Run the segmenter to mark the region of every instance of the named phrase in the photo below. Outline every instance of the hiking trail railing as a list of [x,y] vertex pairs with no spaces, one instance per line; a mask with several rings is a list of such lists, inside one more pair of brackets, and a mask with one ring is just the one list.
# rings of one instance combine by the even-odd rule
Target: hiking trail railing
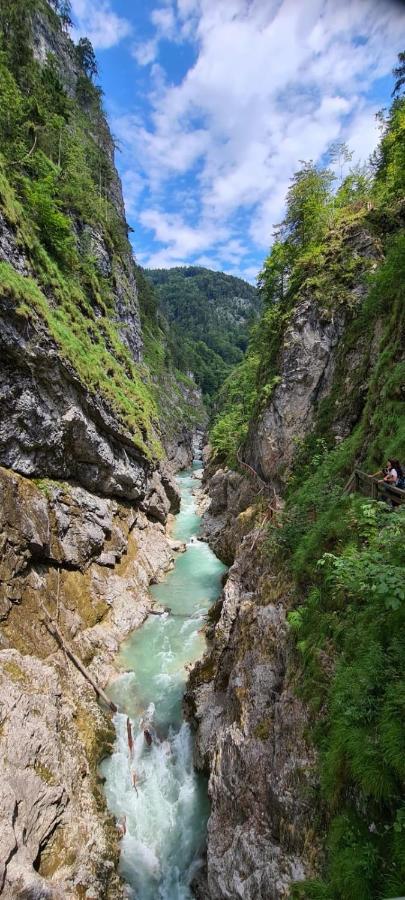
[[369,498],[386,500],[387,498],[391,500],[393,504],[397,506],[405,501],[405,490],[399,488],[384,481],[377,476],[370,475],[356,468],[351,475],[345,487],[345,492],[349,493],[358,492]]

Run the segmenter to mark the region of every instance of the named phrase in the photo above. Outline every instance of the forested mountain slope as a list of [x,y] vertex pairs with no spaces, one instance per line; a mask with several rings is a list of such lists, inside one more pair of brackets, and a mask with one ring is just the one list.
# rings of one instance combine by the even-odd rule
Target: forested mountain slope
[[[210,652],[191,677],[190,712],[198,724],[197,751],[200,766],[210,769],[211,819],[209,827],[207,881],[210,896],[277,899],[286,896],[327,900],[374,900],[405,895],[404,761],[405,757],[405,602],[404,581],[405,509],[344,491],[355,465],[373,473],[393,458],[405,463],[405,99],[398,93],[384,118],[382,139],[370,166],[354,169],[336,183],[333,172],[305,162],[293,178],[286,200],[286,213],[259,279],[264,312],[251,334],[247,356],[226,381],[221,393],[222,406],[210,434],[215,456],[208,485],[212,502],[206,514],[206,533],[216,551],[232,565],[221,603],[212,615]],[[246,789],[254,771],[254,789]]]
[[260,299],[255,287],[236,277],[196,266],[145,270],[146,277],[154,284],[161,309],[170,326],[170,346],[177,365],[183,372],[192,371],[205,396],[212,397],[231,370],[242,358],[247,346],[249,328],[260,309]]

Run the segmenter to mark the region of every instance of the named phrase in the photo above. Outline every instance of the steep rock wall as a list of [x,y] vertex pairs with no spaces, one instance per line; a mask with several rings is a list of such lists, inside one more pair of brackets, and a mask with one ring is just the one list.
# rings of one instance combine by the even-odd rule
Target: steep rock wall
[[[315,423],[321,404],[331,393],[342,340],[345,336],[356,309],[367,292],[366,273],[372,271],[381,259],[381,244],[365,226],[354,225],[350,227],[343,243],[349,248],[358,268],[354,282],[346,292],[345,301],[330,307],[327,296],[319,297],[306,287],[292,309],[282,337],[277,367],[277,382],[265,407],[252,421],[243,454],[245,460],[266,480],[280,484],[280,478],[292,463],[297,444],[309,434]],[[358,362],[362,362],[369,349],[363,346],[360,335],[357,356],[350,360],[346,351],[344,362],[348,373]],[[345,425],[352,427],[353,417],[345,424],[337,409],[335,432],[340,440]],[[354,414],[358,413],[358,401],[353,397]],[[364,389],[360,398],[364,400]]]
[[[221,598],[211,614],[211,625],[208,629],[208,652],[191,673],[185,704],[186,711],[196,727],[196,766],[209,774],[211,813],[208,826],[207,868],[195,886],[197,896],[203,900],[242,898],[246,900],[277,900],[288,895],[291,883],[311,873],[315,842],[308,799],[314,780],[314,753],[306,740],[307,713],[294,692],[294,658],[289,644],[286,617],[290,602],[290,584],[269,569],[264,542],[263,513],[255,507],[255,487],[232,471],[217,471],[206,486],[212,501],[204,515],[204,533],[217,552],[230,562],[234,558]],[[231,514],[227,516],[224,501],[227,495],[231,497]]]
[[116,871],[118,852],[114,825],[107,815],[96,766],[111,745],[114,735],[110,716],[99,706],[92,688],[67,658],[47,628],[47,613],[57,622],[66,642],[102,687],[114,674],[113,660],[124,637],[143,621],[151,607],[148,584],[159,579],[173,563],[173,551],[162,524],[152,521],[129,505],[95,495],[79,487],[43,481],[37,484],[9,470],[0,469],[2,562],[0,567],[1,627],[0,671],[0,699],[2,714],[0,750],[4,765],[0,794],[0,883],[5,897],[81,898],[122,897],[122,890]]
[[28,322],[15,314],[15,303],[4,299],[1,311],[1,338],[0,396],[1,412],[0,439],[0,462],[24,475],[76,481],[91,490],[132,500],[145,496],[148,471],[152,468],[135,448],[129,432],[125,430],[102,396],[87,390],[68,361],[61,356],[59,348],[50,337],[39,317]]
[[[205,900],[270,898],[276,900],[289,896],[293,883],[313,877],[322,863],[323,851],[315,822],[319,809],[317,753],[310,739],[310,712],[299,697],[299,664],[287,620],[288,612],[299,602],[292,575],[269,546],[268,525],[271,509],[283,510],[282,490],[294,464],[297,451],[307,437],[326,437],[333,449],[346,439],[361,418],[368,400],[367,379],[384,347],[384,329],[377,315],[366,329],[358,312],[368,289],[363,275],[381,259],[380,243],[364,228],[350,228],[349,235],[358,258],[357,277],[350,279],[342,302],[333,309],[307,289],[289,310],[270,368],[275,375],[270,398],[257,405],[241,455],[241,470],[237,472],[209,463],[205,488],[203,534],[221,558],[231,565],[222,597],[210,617],[207,654],[191,673],[185,707],[196,728],[196,765],[209,774],[209,792],[212,804],[208,830],[206,871],[196,886],[197,896]],[[326,653],[320,655],[320,666],[333,666]]]
[[[132,250],[128,241],[122,244],[120,254],[115,253],[107,243],[102,229],[77,220],[76,227],[78,244],[87,249],[96,260],[100,273],[107,278],[111,278],[116,318],[119,324],[122,338],[128,347],[135,360],[140,360],[143,343]],[[75,98],[78,80],[83,74],[77,59],[73,42],[54,16],[37,10],[33,19],[33,49],[34,55],[41,65],[45,64],[49,55],[55,60],[60,79],[69,97]],[[114,143],[107,119],[98,117],[92,128],[92,116],[91,103],[84,110],[89,120],[89,127],[96,141],[108,159],[110,167],[108,183],[103,187],[107,196],[127,230],[121,180],[116,169],[114,160],[115,150]]]
[[316,406],[330,390],[335,363],[334,352],[343,333],[345,321],[344,311],[340,310],[332,318],[323,314],[309,299],[305,299],[295,308],[289,325],[285,332],[281,354],[279,382],[274,389],[270,403],[251,430],[245,455],[250,464],[267,480],[275,479],[291,462],[294,454],[295,442],[309,432],[314,419]]
[[[0,792],[0,893],[7,898],[63,900],[114,900],[124,895],[117,872],[118,848],[115,825],[107,813],[97,769],[100,759],[111,749],[114,733],[111,717],[97,701],[93,689],[63,652],[47,626],[49,615],[56,622],[66,642],[103,689],[116,673],[114,663],[121,641],[144,621],[152,604],[147,588],[173,565],[174,546],[169,537],[170,513],[179,510],[179,493],[172,473],[192,461],[192,435],[201,412],[201,398],[192,383],[178,385],[175,374],[163,365],[164,352],[159,333],[150,335],[159,365],[156,375],[144,361],[135,265],[129,243],[120,181],[114,165],[114,144],[99,103],[77,106],[77,81],[82,76],[73,44],[50,9],[38,2],[32,36],[35,58],[44,66],[50,52],[71,104],[71,113],[61,125],[60,147],[66,145],[77,128],[80,151],[89,133],[106,173],[95,190],[101,217],[80,215],[80,195],[76,205],[59,200],[72,249],[72,265],[53,256],[32,209],[21,205],[0,159],[0,263],[2,267],[0,310],[0,753],[4,764]],[[161,382],[174,397],[167,418],[160,422],[156,396]],[[46,161],[53,176],[56,158]]]

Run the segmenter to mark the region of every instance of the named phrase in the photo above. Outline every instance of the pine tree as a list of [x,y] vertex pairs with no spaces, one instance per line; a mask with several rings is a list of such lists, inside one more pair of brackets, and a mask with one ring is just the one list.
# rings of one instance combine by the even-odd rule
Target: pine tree
[[61,19],[63,26],[67,28],[73,24],[71,16],[72,12],[72,9],[70,0],[47,0]]
[[93,47],[89,39],[86,37],[80,39],[76,47],[76,54],[79,64],[87,77],[91,80],[98,74],[98,70],[97,63]]
[[392,94],[394,96],[399,93],[405,84],[405,51],[403,51],[398,54],[398,58],[399,64],[393,70],[393,74],[396,80]]

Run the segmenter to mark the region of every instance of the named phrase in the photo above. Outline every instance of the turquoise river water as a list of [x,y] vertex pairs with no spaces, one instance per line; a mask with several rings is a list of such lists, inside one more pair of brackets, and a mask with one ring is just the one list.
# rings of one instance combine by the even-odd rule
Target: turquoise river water
[[[126,671],[112,685],[110,693],[121,711],[114,719],[117,736],[113,754],[101,766],[109,810],[127,829],[121,840],[120,871],[127,885],[128,897],[133,900],[188,900],[192,897],[190,883],[200,864],[209,812],[206,781],[193,770],[193,740],[189,725],[182,717],[182,702],[187,676],[186,666],[201,657],[204,651],[204,638],[201,631],[209,607],[219,594],[224,567],[205,543],[197,539],[200,522],[195,506],[193,491],[198,483],[194,472],[202,466],[197,460],[191,469],[177,476],[182,498],[180,512],[176,517],[174,538],[187,542],[186,552],[177,556],[174,568],[161,583],[151,588],[153,597],[172,611],[161,616],[152,615],[123,645],[119,662]],[[144,726],[149,727],[154,739],[152,746],[148,748],[143,735]],[[134,743],[131,754],[128,744],[127,715],[130,719]]]

